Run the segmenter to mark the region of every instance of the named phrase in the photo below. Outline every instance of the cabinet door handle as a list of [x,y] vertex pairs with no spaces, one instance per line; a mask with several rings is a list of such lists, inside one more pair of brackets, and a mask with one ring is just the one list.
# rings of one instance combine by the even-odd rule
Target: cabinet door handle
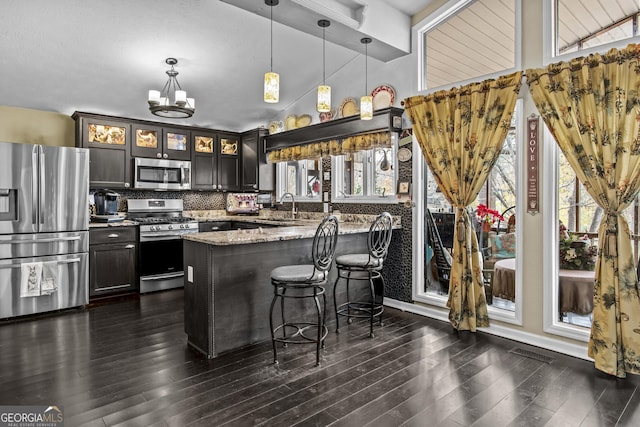
[[168,158],[168,154],[164,153],[166,154],[163,154],[163,158],[166,159]]
[[106,237],[111,238],[118,238],[119,236],[119,234],[115,233],[111,233],[113,234],[110,234]]
[[158,158],[162,158],[162,154],[161,153],[157,153],[156,157]]
[[127,249],[134,249],[135,247],[135,245],[133,244],[129,244],[124,247]]
[[126,183],[124,184],[125,188],[129,188],[130,186],[130,184],[128,183]]

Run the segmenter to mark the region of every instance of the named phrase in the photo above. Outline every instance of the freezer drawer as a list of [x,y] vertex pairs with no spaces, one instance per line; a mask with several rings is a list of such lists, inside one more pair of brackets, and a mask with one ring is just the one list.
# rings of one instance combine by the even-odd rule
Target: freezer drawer
[[84,305],[88,303],[88,253],[77,253],[66,255],[0,260],[0,319],[39,313]]
[[89,231],[78,231],[76,232],[27,234],[0,235],[0,259],[23,258],[74,253],[87,252],[89,245]]

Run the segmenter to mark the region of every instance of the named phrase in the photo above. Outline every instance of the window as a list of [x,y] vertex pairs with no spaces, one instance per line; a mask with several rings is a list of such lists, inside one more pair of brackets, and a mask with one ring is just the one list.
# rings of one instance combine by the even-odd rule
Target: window
[[573,0],[545,0],[545,22],[544,35],[549,38],[545,43],[545,47],[552,55],[546,54],[546,62],[551,62],[554,57],[563,56],[567,59],[591,53],[595,51],[603,52],[612,47],[623,47],[639,36],[638,27],[640,16],[640,3],[636,0],[617,0],[613,2],[608,0],[594,0],[577,2]]
[[[491,318],[517,323],[521,322],[521,293],[518,276],[516,258],[518,251],[517,241],[521,242],[523,233],[516,225],[518,193],[522,193],[518,172],[523,152],[518,152],[518,147],[522,147],[522,101],[518,99],[510,128],[503,144],[502,150],[490,175],[471,208],[475,208],[481,203],[502,214],[505,220],[494,221],[484,230],[481,222],[477,222],[477,234],[483,257],[485,284],[485,292]],[[423,188],[427,189],[423,202],[425,216],[428,209],[432,214],[442,245],[450,256],[453,245],[453,231],[455,214],[438,188],[426,162],[422,160],[424,174]],[[418,300],[443,304],[448,292],[445,284],[439,276],[437,252],[441,250],[437,246],[436,236],[429,232],[429,228],[426,223],[421,229],[424,252],[422,286],[416,289]],[[511,278],[509,283],[494,287],[494,265],[503,260],[508,260]]]
[[[558,234],[559,244],[558,251],[559,269],[557,283],[559,287],[558,320],[563,323],[590,329],[592,320],[591,301],[582,301],[583,297],[592,300],[592,293],[584,293],[582,288],[593,287],[592,283],[585,282],[596,273],[590,273],[595,267],[596,248],[598,244],[598,230],[604,211],[592,198],[578,179],[562,152],[557,148],[558,168],[558,185],[557,189],[558,207],[557,217],[559,230]],[[630,227],[635,260],[638,256],[638,230],[640,226],[638,215],[638,197],[635,202],[622,212]],[[578,279],[585,278],[584,284]]]
[[448,3],[426,19],[427,24],[418,31],[418,39],[421,44],[420,74],[421,78],[420,90],[448,87],[484,77],[494,76],[516,70],[520,66],[516,54],[519,49],[516,29],[518,28],[520,0],[461,0]]
[[321,191],[321,159],[304,160],[285,162],[281,162],[277,164],[278,181],[278,190],[277,197],[281,197],[285,193],[289,192],[295,196],[297,200],[319,200]]
[[375,199],[376,203],[382,200],[395,202],[397,176],[396,172],[397,166],[395,155],[397,151],[397,134],[392,133],[392,146],[360,151],[353,153],[332,157],[332,200],[342,202],[356,201],[361,202],[365,199]]

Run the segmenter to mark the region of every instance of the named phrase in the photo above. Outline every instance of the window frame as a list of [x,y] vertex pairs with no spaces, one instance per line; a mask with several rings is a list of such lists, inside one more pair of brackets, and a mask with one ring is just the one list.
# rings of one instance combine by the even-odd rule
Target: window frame
[[584,56],[595,53],[602,53],[614,48],[622,49],[631,43],[640,43],[640,35],[621,40],[587,48],[573,52],[569,52],[558,55],[555,54],[557,37],[556,38],[557,29],[556,20],[557,0],[543,0],[543,22],[542,26],[543,46],[543,66],[562,61],[568,61],[574,58]]
[[[543,205],[542,209],[543,219],[543,228],[546,234],[543,244],[543,254],[552,254],[543,258],[543,332],[572,339],[578,341],[589,342],[590,329],[562,322],[558,319],[559,293],[559,249],[558,245],[559,233],[558,222],[559,218],[558,211],[559,205],[557,184],[552,191],[545,191],[543,195]],[[560,150],[548,129],[544,124],[543,139],[544,176],[541,182],[549,182],[558,183],[559,171],[559,156]]]
[[[290,162],[278,162],[276,165],[276,196],[278,200],[282,197],[282,195],[288,192],[287,184],[288,180],[287,173],[287,167]],[[318,195],[314,196],[295,194],[294,195],[296,202],[320,202],[322,197],[322,191],[320,191]],[[305,164],[305,166],[297,170],[296,177],[297,185],[301,188],[305,187],[306,183],[299,171],[306,168],[306,164],[307,160],[296,160],[297,164]],[[322,161],[320,158],[318,161],[319,168],[319,172],[318,172],[320,183],[322,183]]]
[[426,69],[425,65],[426,61],[427,49],[425,41],[426,34],[469,5],[478,0],[450,0],[425,18],[416,25],[416,39],[418,56],[417,73],[417,79],[418,91],[423,92],[434,92],[440,90],[445,90],[475,82],[498,77],[502,75],[513,73],[522,69],[522,0],[514,0],[515,4],[514,43],[514,66],[509,69],[470,78],[466,80],[455,82],[437,87],[431,88],[427,87]]
[[[424,285],[425,227],[424,223],[425,207],[423,182],[427,167],[423,156],[413,156],[413,181],[419,185],[414,194],[414,205],[412,218],[413,230],[412,242],[413,246],[412,300],[445,309],[448,296],[432,294],[423,291]],[[517,150],[515,162],[516,187],[516,224],[523,224],[523,219],[524,212],[522,206],[526,199],[525,194],[526,171],[525,162],[525,148],[524,103],[523,98],[519,97],[516,102],[516,134],[517,139],[516,146],[521,148]],[[523,325],[523,274],[524,244],[516,244],[516,274],[514,312],[504,309],[487,305],[489,319],[521,326]],[[524,242],[524,226],[516,227],[516,241]],[[418,143],[413,135],[413,145],[419,147]]]
[[357,195],[344,195],[340,189],[340,187],[344,181],[344,155],[335,156],[331,156],[331,199],[333,203],[350,204],[374,203],[377,204],[397,204],[397,184],[399,179],[397,154],[398,148],[398,134],[392,131],[391,136],[391,145],[390,149],[393,154],[392,169],[393,167],[393,180],[395,188],[392,194],[381,196],[373,194],[375,190],[374,186],[375,180],[375,162],[370,161],[374,152],[379,148],[374,148],[362,151],[367,152],[366,157],[365,184],[364,188],[365,194],[361,196]]

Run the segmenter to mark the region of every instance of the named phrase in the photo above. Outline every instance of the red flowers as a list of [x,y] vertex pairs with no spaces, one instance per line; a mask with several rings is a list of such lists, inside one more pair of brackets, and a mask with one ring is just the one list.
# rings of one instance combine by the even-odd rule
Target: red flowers
[[480,220],[480,221],[485,222],[492,223],[496,220],[504,221],[504,217],[496,210],[490,209],[484,204],[479,204],[476,209],[476,214]]

